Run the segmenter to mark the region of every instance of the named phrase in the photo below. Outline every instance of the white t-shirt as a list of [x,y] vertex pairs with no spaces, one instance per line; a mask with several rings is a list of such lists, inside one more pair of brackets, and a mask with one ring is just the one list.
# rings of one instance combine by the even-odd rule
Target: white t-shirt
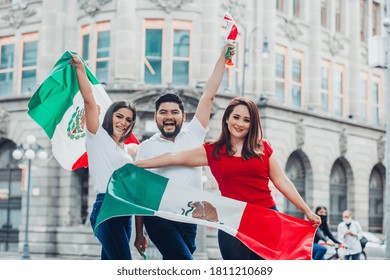
[[[166,140],[160,137],[160,133],[156,133],[150,138],[144,141],[139,145],[136,158],[137,160],[150,158],[169,152],[178,152],[198,147],[203,144],[208,129],[205,129],[195,116],[186,127],[182,129],[176,137],[174,142]],[[171,166],[157,169],[150,169],[150,171],[168,178],[195,188],[202,189],[202,167]]]
[[107,186],[109,180],[114,171],[128,163],[132,162],[132,158],[128,153],[126,147],[121,147],[117,145],[104,128],[100,126],[95,135],[87,131],[86,140],[86,148],[88,156],[89,171],[94,185],[95,190],[99,193],[105,193]]

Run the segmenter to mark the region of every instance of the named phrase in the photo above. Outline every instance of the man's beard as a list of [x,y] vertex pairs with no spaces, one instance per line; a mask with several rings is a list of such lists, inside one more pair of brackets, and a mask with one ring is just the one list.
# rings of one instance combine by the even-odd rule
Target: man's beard
[[166,132],[164,129],[164,124],[161,125],[159,124],[157,125],[160,132],[164,138],[170,139],[175,137],[180,133],[182,125],[179,125],[175,124],[175,128],[174,131],[170,132]]

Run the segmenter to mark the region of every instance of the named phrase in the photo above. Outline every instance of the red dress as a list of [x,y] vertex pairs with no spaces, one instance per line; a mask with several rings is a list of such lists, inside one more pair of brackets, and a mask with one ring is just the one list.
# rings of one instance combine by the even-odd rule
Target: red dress
[[222,196],[269,208],[275,207],[275,203],[268,185],[269,181],[269,159],[272,154],[273,150],[266,140],[261,140],[264,147],[263,151],[262,160],[256,157],[244,161],[242,157],[232,156],[227,156],[225,153],[227,147],[223,146],[218,155],[219,159],[215,159],[213,155],[214,144],[204,143],[203,145],[206,151],[208,161],[211,171],[217,182]]

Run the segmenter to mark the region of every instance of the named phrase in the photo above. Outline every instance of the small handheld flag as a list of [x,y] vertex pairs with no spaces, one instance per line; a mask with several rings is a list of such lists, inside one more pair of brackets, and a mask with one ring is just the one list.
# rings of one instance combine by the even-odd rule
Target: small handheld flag
[[[227,24],[226,27],[226,39],[230,41],[235,41],[236,38],[238,34],[238,28],[233,18],[229,13],[230,12],[226,12],[224,16],[224,20],[225,20]],[[225,58],[229,60],[226,63],[226,65],[231,66],[235,65],[234,64],[232,61],[231,56],[231,52],[229,47],[225,57]]]

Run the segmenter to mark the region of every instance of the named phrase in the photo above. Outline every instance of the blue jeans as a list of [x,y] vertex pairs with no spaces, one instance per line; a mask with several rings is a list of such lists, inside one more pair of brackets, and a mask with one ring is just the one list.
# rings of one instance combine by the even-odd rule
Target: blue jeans
[[[218,241],[221,254],[224,260],[264,260],[264,258],[258,255],[252,251],[237,238],[221,230],[218,230]],[[277,207],[275,206],[269,209],[278,211]]]
[[324,257],[327,251],[327,249],[326,247],[321,245],[317,243],[315,243],[313,244],[312,259],[315,260],[324,260]]
[[344,256],[344,260],[351,260],[349,259],[355,260],[359,260],[360,258],[360,253],[356,253],[358,254],[346,255]]
[[150,216],[144,216],[144,224],[149,237],[162,255],[164,260],[193,260],[193,254],[196,248],[195,238],[196,238],[197,225],[185,223],[176,222],[158,217]]
[[[101,255],[101,260],[131,260],[132,258],[129,244],[131,236],[132,223],[131,216],[121,216],[112,218],[105,221],[100,224],[96,235],[102,246]],[[96,223],[97,218],[104,199],[104,194],[98,194],[95,202],[90,216],[90,220],[92,228],[94,228]]]

